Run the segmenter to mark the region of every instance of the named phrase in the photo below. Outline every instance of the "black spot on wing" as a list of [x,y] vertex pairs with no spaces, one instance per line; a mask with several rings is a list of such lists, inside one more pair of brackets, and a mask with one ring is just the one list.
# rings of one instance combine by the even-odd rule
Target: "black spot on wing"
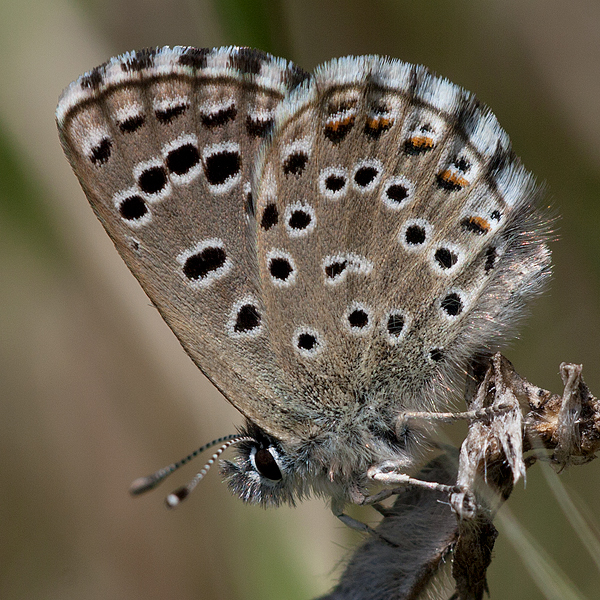
[[197,48],[189,47],[179,56],[179,63],[186,66],[192,67],[198,70],[204,69],[207,65],[207,55],[209,54],[210,50],[206,48]]
[[232,150],[223,150],[205,158],[204,163],[204,169],[207,179],[211,185],[219,185],[224,183],[230,178],[238,174],[241,168],[241,158],[239,152]]
[[101,85],[103,81],[104,65],[100,65],[88,73],[81,77],[80,84],[83,89],[98,89]]
[[111,138],[106,137],[101,140],[99,144],[93,148],[92,147],[90,158],[91,162],[95,165],[101,165],[107,162],[111,155],[112,143]]
[[226,254],[222,247],[207,247],[201,251],[187,258],[183,267],[183,271],[186,277],[191,280],[200,280],[204,278],[210,273],[224,266],[226,261]]
[[147,48],[142,50],[134,52],[121,63],[122,70],[128,72],[137,72],[151,68],[154,64],[154,60],[158,50],[157,48]]
[[171,150],[166,157],[166,164],[168,169],[173,173],[179,175],[183,175],[186,173],[199,163],[200,159],[200,155],[198,149],[192,143],[188,143]]

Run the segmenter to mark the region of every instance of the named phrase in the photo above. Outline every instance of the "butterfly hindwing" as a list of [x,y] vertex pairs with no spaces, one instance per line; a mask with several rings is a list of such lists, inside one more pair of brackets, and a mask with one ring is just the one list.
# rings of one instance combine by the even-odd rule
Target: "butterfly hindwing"
[[[513,325],[510,320],[526,295],[538,288],[548,275],[549,254],[544,244],[530,244],[539,229],[530,209],[535,190],[531,177],[513,156],[508,138],[491,113],[463,89],[419,67],[377,56],[339,58],[323,65],[280,105],[272,144],[261,154],[258,212],[259,268],[272,346],[279,361],[279,369],[287,373],[309,419],[323,419],[328,412],[333,424],[349,413],[344,407],[366,401],[377,410],[392,404],[396,413],[407,408],[421,410],[443,400],[448,379],[472,352],[493,348]],[[522,240],[514,239],[514,225],[525,224]],[[518,280],[510,276],[517,265],[523,276]]]

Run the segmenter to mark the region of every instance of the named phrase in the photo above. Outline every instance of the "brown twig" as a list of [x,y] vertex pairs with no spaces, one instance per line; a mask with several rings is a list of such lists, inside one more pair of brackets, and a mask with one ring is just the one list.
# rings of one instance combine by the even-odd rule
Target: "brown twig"
[[449,498],[440,492],[409,486],[399,492],[392,508],[377,507],[384,516],[376,531],[383,537],[394,540],[395,545],[387,544],[372,535],[355,551],[336,588],[320,600],[415,600],[434,590],[433,597],[454,600],[480,600],[487,590],[486,575],[497,533],[492,521],[498,509],[508,498],[516,482],[536,460],[547,460],[559,470],[591,461],[600,449],[600,403],[590,392],[581,376],[582,366],[568,363],[559,365],[564,387],[563,394],[554,394],[532,384],[518,374],[511,363],[499,353],[486,361],[474,362],[467,380],[466,394],[468,409],[482,414],[482,418],[472,421],[458,456],[449,452],[433,460],[416,476],[420,479],[459,487]]

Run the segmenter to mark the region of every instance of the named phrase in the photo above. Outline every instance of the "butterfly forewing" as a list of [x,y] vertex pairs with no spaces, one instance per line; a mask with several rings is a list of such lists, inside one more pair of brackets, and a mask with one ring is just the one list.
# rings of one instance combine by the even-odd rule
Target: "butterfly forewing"
[[289,63],[257,51],[240,48],[201,50],[190,48],[165,48],[120,56],[80,78],[64,92],[56,112],[62,145],[92,206],[125,261],[194,361],[240,411],[269,431],[282,435],[268,412],[280,404],[278,382],[269,369],[274,360],[265,333],[264,309],[258,278],[255,231],[256,223],[251,187],[257,153],[273,127],[275,109],[288,91],[307,75]]

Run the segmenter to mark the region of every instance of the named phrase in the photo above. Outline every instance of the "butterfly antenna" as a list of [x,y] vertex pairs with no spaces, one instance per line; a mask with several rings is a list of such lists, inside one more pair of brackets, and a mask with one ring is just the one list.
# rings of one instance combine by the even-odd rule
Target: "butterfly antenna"
[[206,473],[210,467],[222,452],[230,446],[243,441],[249,441],[253,439],[245,435],[233,434],[212,441],[202,446],[182,459],[163,468],[148,476],[141,477],[132,482],[129,490],[132,495],[139,495],[157,487],[165,478],[206,450],[218,444],[223,443],[223,444],[193,480],[198,479],[192,487],[193,488]]
[[220,446],[203,467],[186,485],[179,488],[166,497],[165,502],[168,508],[173,508],[179,505],[193,490],[206,474],[212,465],[223,452],[232,445],[246,441],[254,441],[254,437],[238,435],[227,441]]

